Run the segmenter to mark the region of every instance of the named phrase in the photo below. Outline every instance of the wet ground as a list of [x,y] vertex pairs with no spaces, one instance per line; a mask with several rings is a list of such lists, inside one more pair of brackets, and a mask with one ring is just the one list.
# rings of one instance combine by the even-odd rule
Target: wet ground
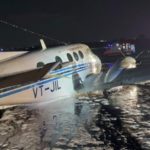
[[150,92],[149,88],[139,88],[132,86],[128,87],[125,87],[119,91],[112,92],[104,98],[103,96],[99,95],[81,96],[77,99],[67,99],[59,101],[52,103],[43,104],[31,106],[23,106],[11,108],[1,111],[0,128],[0,149],[3,150],[51,150],[49,149],[58,150],[102,150],[112,150],[127,149],[131,150],[146,149],[150,149],[150,141],[149,143],[150,135],[150,102],[149,98]]
[[120,119],[122,124],[123,130],[131,136],[140,146],[137,146],[143,149],[150,149],[150,87],[146,86],[141,88],[142,87],[130,86],[126,86],[128,87],[124,87],[124,89],[119,92],[112,93],[110,97],[109,97],[111,101],[110,101],[112,106],[115,107],[119,107],[119,108],[121,111],[120,115]]

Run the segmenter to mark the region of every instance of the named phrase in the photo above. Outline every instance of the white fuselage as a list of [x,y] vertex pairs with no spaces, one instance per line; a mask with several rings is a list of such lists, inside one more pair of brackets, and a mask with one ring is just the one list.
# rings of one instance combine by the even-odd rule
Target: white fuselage
[[50,102],[70,96],[74,95],[79,85],[81,89],[81,82],[84,82],[87,76],[91,74],[99,73],[101,69],[101,62],[98,57],[93,54],[87,45],[81,44],[73,44],[75,45],[63,46],[54,48],[50,48],[43,51],[32,52],[4,61],[0,62],[0,76],[3,76],[32,69],[34,69],[43,65],[61,60],[62,64],[66,62],[70,62],[69,65],[63,65],[63,67],[59,69],[51,71],[48,74],[49,78],[46,78],[34,83],[22,86],[19,86],[15,88],[10,88],[5,90],[1,89],[0,92],[0,105],[6,105],[23,104],[28,103],[48,101]]

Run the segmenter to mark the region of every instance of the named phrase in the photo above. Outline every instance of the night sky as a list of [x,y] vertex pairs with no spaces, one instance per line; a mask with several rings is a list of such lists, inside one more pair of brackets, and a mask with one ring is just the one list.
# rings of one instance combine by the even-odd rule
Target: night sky
[[[56,39],[67,42],[99,41],[101,39],[114,39],[123,37],[126,38],[132,38],[136,37],[141,34],[144,34],[148,37],[150,37],[150,0],[73,0],[33,0],[0,0],[0,11],[1,19],[20,26]],[[8,26],[1,23],[0,26],[0,47],[21,47],[33,45],[38,43],[39,37]]]

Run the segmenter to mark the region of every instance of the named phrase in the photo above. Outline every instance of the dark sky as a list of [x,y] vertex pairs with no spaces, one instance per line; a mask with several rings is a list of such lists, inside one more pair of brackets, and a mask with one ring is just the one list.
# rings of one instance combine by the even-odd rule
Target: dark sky
[[[73,0],[39,0],[0,0],[0,11],[1,19],[18,25],[29,29],[36,32],[52,37],[61,41],[70,42],[95,41],[102,39],[114,39],[122,37],[130,38],[132,37],[136,37],[140,34],[144,34],[148,37],[150,37],[150,0]],[[11,47],[26,46],[38,43],[39,37],[8,26],[0,23],[0,47]]]

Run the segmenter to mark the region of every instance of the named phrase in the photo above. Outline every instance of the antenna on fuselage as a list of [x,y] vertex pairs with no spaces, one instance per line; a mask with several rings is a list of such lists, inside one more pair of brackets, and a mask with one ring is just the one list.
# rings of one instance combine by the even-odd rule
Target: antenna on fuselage
[[42,51],[46,50],[47,48],[47,47],[43,39],[40,39],[41,47],[42,47]]

